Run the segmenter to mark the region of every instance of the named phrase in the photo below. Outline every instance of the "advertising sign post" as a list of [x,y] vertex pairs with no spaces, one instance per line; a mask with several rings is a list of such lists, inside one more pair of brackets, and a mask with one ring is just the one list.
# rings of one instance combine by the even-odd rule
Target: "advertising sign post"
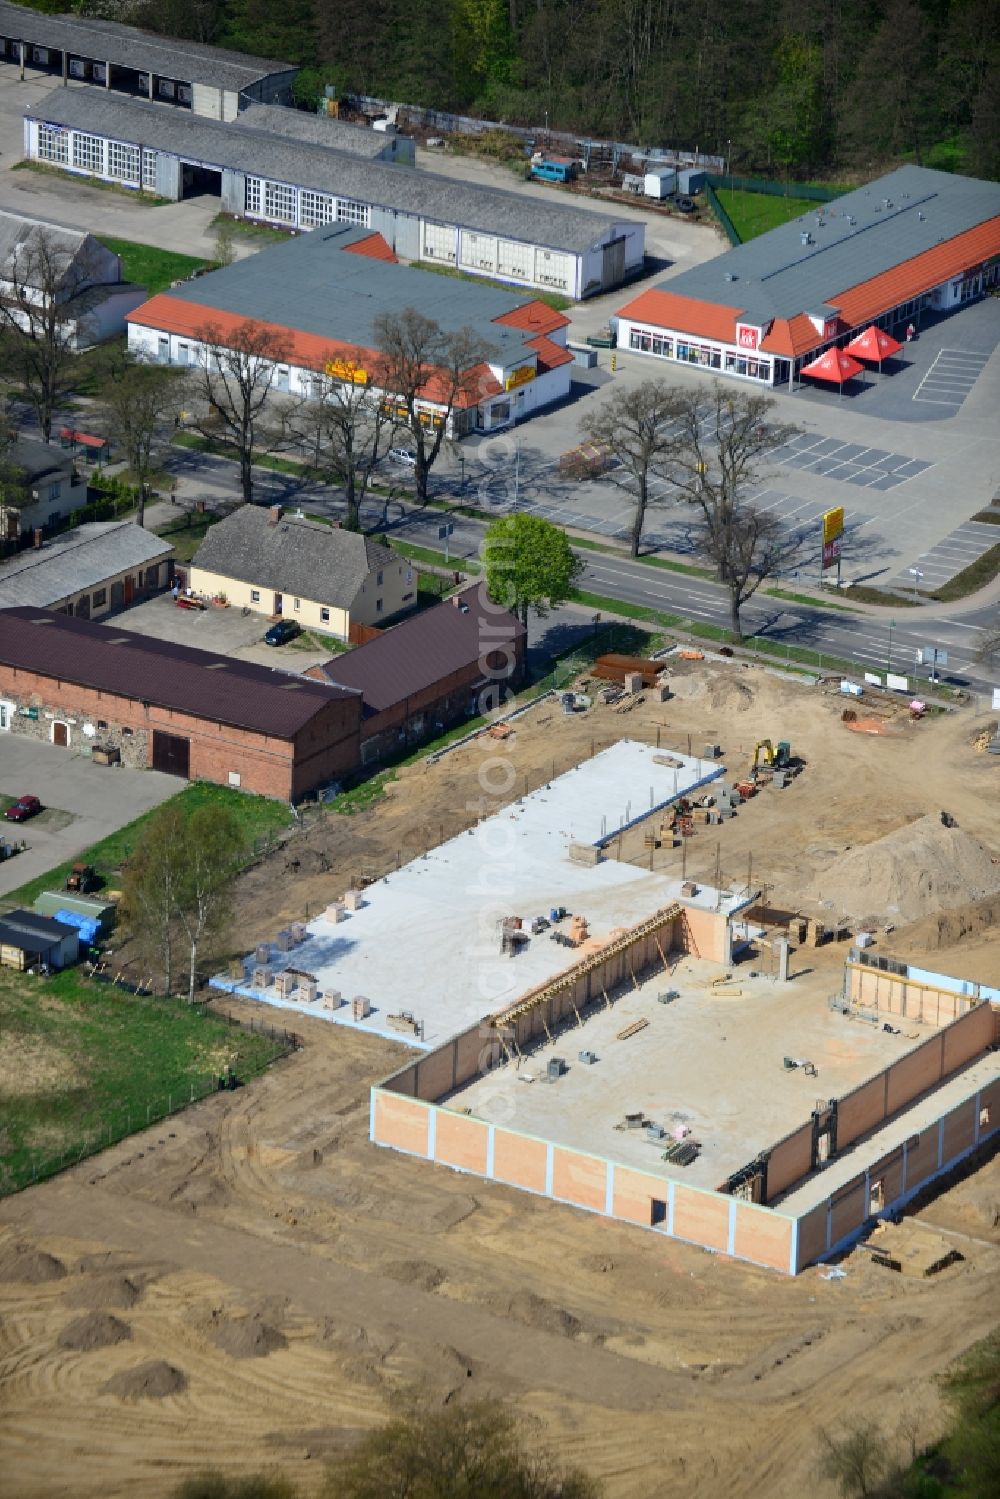
[[839,587],[841,576],[841,550],[844,525],[844,507],[840,506],[823,513],[823,537],[822,548],[821,583],[827,569],[836,564],[837,570],[837,583]]

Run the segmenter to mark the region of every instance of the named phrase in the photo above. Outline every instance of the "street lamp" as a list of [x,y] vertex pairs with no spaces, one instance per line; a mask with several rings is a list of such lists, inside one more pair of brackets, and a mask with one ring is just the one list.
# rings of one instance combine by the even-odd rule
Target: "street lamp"
[[464,452],[460,450],[458,454],[461,468],[460,493],[464,498],[465,490],[465,463]]

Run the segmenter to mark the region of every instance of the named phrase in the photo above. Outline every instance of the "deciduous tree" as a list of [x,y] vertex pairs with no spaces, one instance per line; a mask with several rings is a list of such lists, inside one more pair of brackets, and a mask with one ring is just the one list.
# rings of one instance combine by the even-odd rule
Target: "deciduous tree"
[[751,497],[760,483],[767,449],[779,446],[794,434],[795,428],[768,421],[774,402],[764,396],[729,390],[716,380],[710,387],[683,391],[676,410],[670,476],[682,497],[701,511],[700,543],[715,565],[719,579],[729,588],[733,635],[742,639],[741,609],[764,581],[774,575],[798,544],[769,511],[762,510]]
[[360,511],[376,468],[387,454],[397,428],[393,407],[381,394],[385,378],[380,361],[362,349],[341,350],[327,361],[326,373],[314,381],[313,396],[300,407],[292,424],[311,457],[311,463],[323,481],[343,488],[346,502],[345,529],[359,530]]
[[231,448],[239,464],[242,500],[252,502],[254,460],[285,445],[289,431],[289,415],[293,403],[280,400],[275,385],[280,367],[288,368],[291,355],[291,340],[285,335],[253,320],[246,320],[225,335],[217,325],[210,322],[197,329],[195,336],[200,345],[199,361],[192,370],[192,393],[198,406],[192,424],[205,436]]
[[22,387],[36,415],[44,441],[49,442],[56,409],[73,387],[74,351],[79,310],[73,301],[74,284],[81,269],[75,266],[73,248],[59,234],[37,225],[15,245],[0,272],[0,358]]
[[196,809],[187,819],[184,842],[184,852],[176,901],[177,918],[186,938],[188,950],[188,1000],[193,1002],[196,984],[198,956],[206,940],[219,934],[229,910],[229,893],[240,867],[245,850],[245,842],[238,822],[231,811],[221,805],[209,803]]
[[609,400],[582,421],[581,426],[591,441],[603,448],[616,463],[600,474],[629,493],[635,504],[630,546],[632,558],[639,554],[649,497],[649,481],[665,471],[673,446],[672,420],[681,403],[682,392],[661,380],[648,380],[635,387],[618,387]]
[[138,524],[144,524],[144,509],[149,482],[168,443],[177,402],[177,375],[167,368],[128,357],[105,379],[100,398],[100,421],[109,440],[122,451],[139,495],[137,515]]
[[375,321],[376,341],[379,353],[380,375],[389,400],[396,403],[399,428],[405,430],[414,447],[416,498],[420,505],[427,503],[429,472],[439,456],[451,415],[458,406],[476,402],[481,393],[482,367],[492,351],[490,345],[468,326],[449,333],[432,319],[409,307],[399,313],[379,315]]
[[529,608],[541,616],[572,597],[575,583],[583,569],[583,562],[573,551],[564,531],[541,517],[524,512],[498,518],[487,528],[482,549],[487,588],[490,598],[516,614],[526,626]]
[[163,992],[168,995],[174,991],[175,957],[180,936],[179,905],[186,854],[186,818],[177,799],[172,799],[156,810],[145,825],[140,841],[128,860],[123,872],[121,914],[143,955],[158,965],[163,977]]

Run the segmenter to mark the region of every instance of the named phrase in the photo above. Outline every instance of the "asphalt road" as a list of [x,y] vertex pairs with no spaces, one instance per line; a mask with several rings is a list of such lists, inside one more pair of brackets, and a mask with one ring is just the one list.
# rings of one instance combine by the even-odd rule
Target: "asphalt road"
[[[984,629],[996,620],[999,606],[952,607],[943,615],[925,608],[900,608],[891,619],[887,612],[866,613],[790,603],[758,594],[742,611],[744,634],[757,634],[786,645],[806,647],[834,658],[855,660],[862,669],[908,674],[914,687],[928,679],[928,668],[915,666],[916,650],[933,646],[948,652],[947,667],[940,670],[942,680],[985,695],[1000,684],[1000,660],[991,667],[973,660]],[[588,592],[674,614],[691,621],[729,627],[729,594],[713,581],[671,571],[626,557],[580,549],[585,568],[580,587]],[[447,518],[454,529],[448,540],[449,555],[457,563],[478,555],[486,523],[435,509],[418,509],[402,499],[385,502],[381,497],[366,504],[361,516],[364,526],[441,553],[446,545],[439,534]],[[260,469],[255,472],[255,497],[259,503],[276,502],[333,517],[343,511],[338,492]],[[182,493],[238,494],[236,467],[226,460],[188,452],[177,466],[183,471]]]

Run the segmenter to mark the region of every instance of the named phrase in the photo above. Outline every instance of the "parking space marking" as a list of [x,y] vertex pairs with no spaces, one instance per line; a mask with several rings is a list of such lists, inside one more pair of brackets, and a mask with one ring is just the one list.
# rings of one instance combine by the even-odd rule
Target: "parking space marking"
[[928,404],[934,404],[953,407],[957,413],[991,356],[957,350],[942,349],[938,353],[913,394],[913,401]]

